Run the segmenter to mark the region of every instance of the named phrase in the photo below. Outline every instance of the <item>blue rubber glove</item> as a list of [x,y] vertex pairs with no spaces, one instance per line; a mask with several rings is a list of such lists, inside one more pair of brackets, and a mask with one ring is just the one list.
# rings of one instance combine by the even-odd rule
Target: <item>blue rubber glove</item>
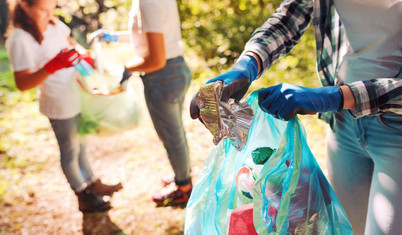
[[317,112],[337,111],[343,109],[343,97],[340,89],[336,86],[327,86],[319,88],[308,88],[285,83],[270,87],[269,87],[259,91],[259,106],[264,111],[271,114],[280,119],[288,120],[295,117],[298,114],[314,114]]
[[[233,98],[237,100],[241,100],[246,93],[251,83],[257,78],[258,72],[258,66],[257,62],[255,58],[249,55],[241,56],[229,71],[214,78],[208,81],[207,80],[207,84],[217,81],[223,81],[224,83],[221,99],[222,101],[226,101],[230,98]],[[198,97],[198,92],[194,94],[194,95],[190,103],[190,116],[194,119],[199,118]]]
[[103,29],[99,29],[89,35],[88,39],[88,43],[91,44],[94,39],[97,38],[100,40],[107,42],[117,42],[119,38],[116,32],[112,31],[105,30]]
[[208,84],[217,81],[223,81],[224,83],[221,100],[226,101],[230,98],[233,98],[237,100],[241,99],[247,91],[252,82],[257,78],[258,72],[258,66],[257,62],[255,58],[249,55],[245,55],[240,57],[229,71],[210,80],[205,84]]
[[125,69],[123,72],[122,77],[119,83],[121,87],[122,86],[126,83],[126,82],[132,75],[132,73]]

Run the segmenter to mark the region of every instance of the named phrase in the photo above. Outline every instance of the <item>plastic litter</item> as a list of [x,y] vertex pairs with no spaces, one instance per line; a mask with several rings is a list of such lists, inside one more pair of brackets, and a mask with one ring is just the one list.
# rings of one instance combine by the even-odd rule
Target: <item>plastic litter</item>
[[247,102],[240,103],[233,99],[229,99],[227,103],[220,100],[222,92],[223,83],[220,81],[219,81],[201,86],[198,99],[198,106],[200,110],[200,116],[208,130],[213,134],[213,141],[215,145],[219,143],[222,138],[226,138],[240,151],[247,143],[248,134],[253,117],[253,112]]
[[[258,94],[254,92],[246,100],[255,114],[250,129],[247,144],[240,152],[226,138],[212,148],[196,181],[185,212],[185,234],[245,234],[244,230],[260,234],[326,234],[347,235],[352,234],[351,225],[339,201],[316,161],[308,146],[303,126],[297,117],[287,122],[277,119],[258,108]],[[256,155],[263,156],[262,161],[254,162]],[[268,147],[273,151],[270,156]]]

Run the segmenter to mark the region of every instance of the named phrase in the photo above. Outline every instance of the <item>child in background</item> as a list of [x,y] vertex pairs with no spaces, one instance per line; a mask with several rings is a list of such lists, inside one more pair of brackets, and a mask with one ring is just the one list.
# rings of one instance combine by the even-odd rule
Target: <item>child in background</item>
[[114,192],[122,188],[121,183],[110,185],[103,184],[94,174],[85,153],[85,147],[77,133],[77,128],[80,121],[80,106],[78,88],[75,83],[76,73],[73,66],[83,59],[89,61],[89,54],[81,55],[73,48],[75,44],[70,37],[70,29],[52,15],[56,6],[56,0],[20,0],[13,9],[12,27],[6,42],[6,47],[17,87],[23,92],[39,85],[40,94],[39,99],[41,112],[48,117],[58,142],[61,158],[61,166],[68,182],[78,198],[79,210],[83,212],[97,212],[106,211],[111,208],[109,201],[105,201],[102,196],[107,195],[111,196]]

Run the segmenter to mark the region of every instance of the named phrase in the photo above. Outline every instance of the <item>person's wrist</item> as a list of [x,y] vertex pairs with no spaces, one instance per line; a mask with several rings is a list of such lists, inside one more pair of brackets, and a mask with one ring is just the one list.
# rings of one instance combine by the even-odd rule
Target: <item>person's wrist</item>
[[101,38],[105,41],[113,42],[117,42],[119,38],[117,33],[113,31],[108,31],[104,30],[103,33],[103,37]]
[[52,74],[56,71],[54,70],[49,67],[45,65],[44,67],[43,67],[45,71],[49,74]]
[[340,95],[340,105],[338,110],[336,111],[340,111],[343,110],[344,106],[344,96],[343,91],[339,85],[337,85],[338,91]]
[[46,71],[50,74],[51,74],[55,73],[58,69],[54,66],[52,62],[48,62],[48,63],[43,66],[45,67],[43,67],[45,71]]
[[231,69],[231,70],[236,71],[243,71],[247,73],[247,77],[249,78],[250,84],[257,78],[258,74],[258,63],[256,59],[252,56],[248,54],[245,54],[238,58],[238,59],[235,64]]
[[251,51],[248,51],[244,54],[247,55],[251,56],[255,59],[257,63],[257,79],[259,74],[260,76],[260,74],[262,70],[262,64],[263,64],[261,59],[255,52]]
[[354,95],[351,88],[347,85],[344,85],[340,86],[340,90],[341,89],[344,96],[344,100],[343,109],[347,109],[352,110],[356,109],[356,103]]
[[341,99],[341,95],[337,86],[323,86],[325,87],[317,88],[313,88],[311,89],[312,93],[308,95],[310,96],[310,98],[313,103],[314,110],[321,113],[323,112],[336,111],[340,110],[342,104]]

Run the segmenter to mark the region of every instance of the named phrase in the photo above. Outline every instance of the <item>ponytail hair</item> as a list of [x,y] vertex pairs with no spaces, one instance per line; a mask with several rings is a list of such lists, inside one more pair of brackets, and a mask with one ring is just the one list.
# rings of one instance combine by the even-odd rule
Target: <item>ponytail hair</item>
[[[43,36],[38,27],[34,19],[30,19],[21,6],[21,1],[23,1],[27,2],[29,6],[34,6],[37,2],[37,0],[20,0],[16,4],[12,13],[12,26],[15,27],[21,28],[33,36],[33,37],[40,45],[43,40]],[[52,17],[49,23],[50,23],[54,25],[56,20]]]

